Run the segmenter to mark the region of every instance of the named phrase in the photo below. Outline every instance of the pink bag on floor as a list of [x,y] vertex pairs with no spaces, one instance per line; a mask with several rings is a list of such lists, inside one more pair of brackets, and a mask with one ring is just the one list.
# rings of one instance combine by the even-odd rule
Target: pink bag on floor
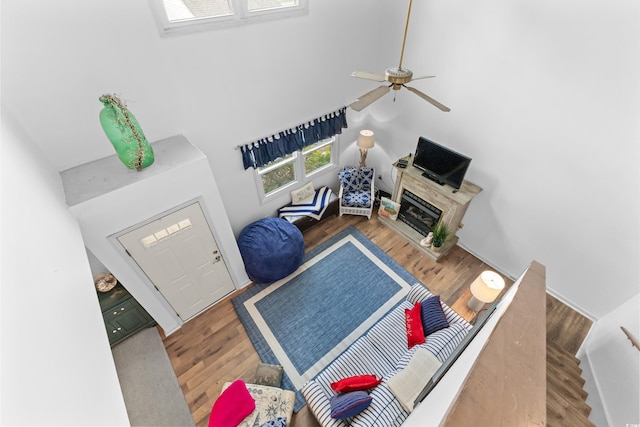
[[235,380],[228,388],[223,391],[214,404],[209,418],[208,427],[236,427],[245,418],[254,411],[256,405],[254,400],[248,391],[245,382],[241,380]]

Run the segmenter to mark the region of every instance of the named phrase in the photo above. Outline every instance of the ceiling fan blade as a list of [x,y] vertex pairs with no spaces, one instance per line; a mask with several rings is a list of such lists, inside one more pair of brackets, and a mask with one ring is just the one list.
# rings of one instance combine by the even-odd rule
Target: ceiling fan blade
[[415,80],[430,78],[433,78],[437,76],[429,75],[428,76],[424,76],[414,77],[413,76],[412,81]]
[[439,102],[420,91],[416,89],[411,87],[405,86],[408,90],[414,93],[423,99],[445,112],[449,112],[451,110],[450,109]]
[[386,81],[385,76],[379,74],[362,71],[354,71],[350,76],[354,77],[371,80],[375,81],[382,82]]
[[390,87],[383,85],[363,95],[349,105],[352,109],[356,111],[360,111],[365,108],[372,103],[386,94],[390,91]]

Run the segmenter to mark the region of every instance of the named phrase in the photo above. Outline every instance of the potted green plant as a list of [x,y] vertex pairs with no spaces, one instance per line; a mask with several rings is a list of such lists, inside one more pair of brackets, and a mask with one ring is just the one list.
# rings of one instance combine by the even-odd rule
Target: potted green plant
[[431,249],[436,252],[440,252],[441,248],[449,236],[450,235],[450,231],[447,227],[443,222],[438,222],[434,227],[432,231],[433,232],[433,236]]

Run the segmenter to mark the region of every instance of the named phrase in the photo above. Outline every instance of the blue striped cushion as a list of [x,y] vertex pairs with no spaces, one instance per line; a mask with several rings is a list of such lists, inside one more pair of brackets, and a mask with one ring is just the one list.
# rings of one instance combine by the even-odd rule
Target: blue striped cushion
[[394,369],[392,365],[366,338],[362,337],[355,342],[319,374],[316,376],[315,380],[324,391],[326,395],[331,396],[335,393],[331,387],[331,383],[335,382],[348,377],[363,374],[371,374],[380,377]]
[[373,344],[389,361],[394,366],[398,361],[408,350],[405,320],[405,309],[410,309],[414,305],[404,301],[374,325],[366,335]]
[[427,300],[429,298],[434,295],[421,283],[415,283],[410,289],[406,297],[407,301],[412,302],[410,303],[415,304],[415,302]]
[[468,332],[462,324],[454,323],[449,327],[441,330],[434,333],[429,336],[424,344],[420,344],[412,348],[400,358],[396,365],[396,369],[404,369],[407,365],[415,352],[419,348],[423,348],[431,352],[440,362],[444,362],[451,354],[460,342],[461,342]]
[[461,323],[454,323],[449,327],[441,330],[430,335],[426,343],[421,345],[430,351],[443,363],[451,354],[469,331]]
[[385,378],[384,382],[373,390],[370,395],[373,399],[371,404],[368,408],[353,419],[351,423],[351,427],[369,426],[400,427],[409,414],[404,410],[387,385]]
[[[414,303],[418,301],[422,301],[426,300],[434,295],[421,283],[415,283],[412,287],[408,293],[406,298],[408,302]],[[442,307],[446,318],[449,324],[456,323],[460,323],[464,325],[467,330],[471,329],[472,325],[470,324],[457,313],[448,306],[441,302]]]
[[311,380],[304,385],[301,391],[306,400],[310,410],[318,421],[323,427],[348,427],[348,424],[344,421],[331,418],[331,410],[329,396],[315,380]]
[[434,296],[421,303],[421,316],[424,334],[426,338],[431,334],[445,328],[449,327],[449,324],[444,314],[444,313],[439,296]]
[[368,395],[365,391],[355,391],[333,396],[330,399],[331,413],[331,417],[335,419],[345,419],[354,417],[367,408],[371,403],[373,398]]

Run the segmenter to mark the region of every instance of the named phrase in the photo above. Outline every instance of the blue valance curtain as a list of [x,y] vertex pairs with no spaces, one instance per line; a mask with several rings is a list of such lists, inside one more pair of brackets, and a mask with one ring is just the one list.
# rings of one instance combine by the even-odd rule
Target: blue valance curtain
[[277,159],[320,141],[342,133],[342,128],[347,128],[346,113],[346,106],[338,110],[281,132],[276,135],[270,136],[239,147],[241,151],[244,169],[261,167]]

